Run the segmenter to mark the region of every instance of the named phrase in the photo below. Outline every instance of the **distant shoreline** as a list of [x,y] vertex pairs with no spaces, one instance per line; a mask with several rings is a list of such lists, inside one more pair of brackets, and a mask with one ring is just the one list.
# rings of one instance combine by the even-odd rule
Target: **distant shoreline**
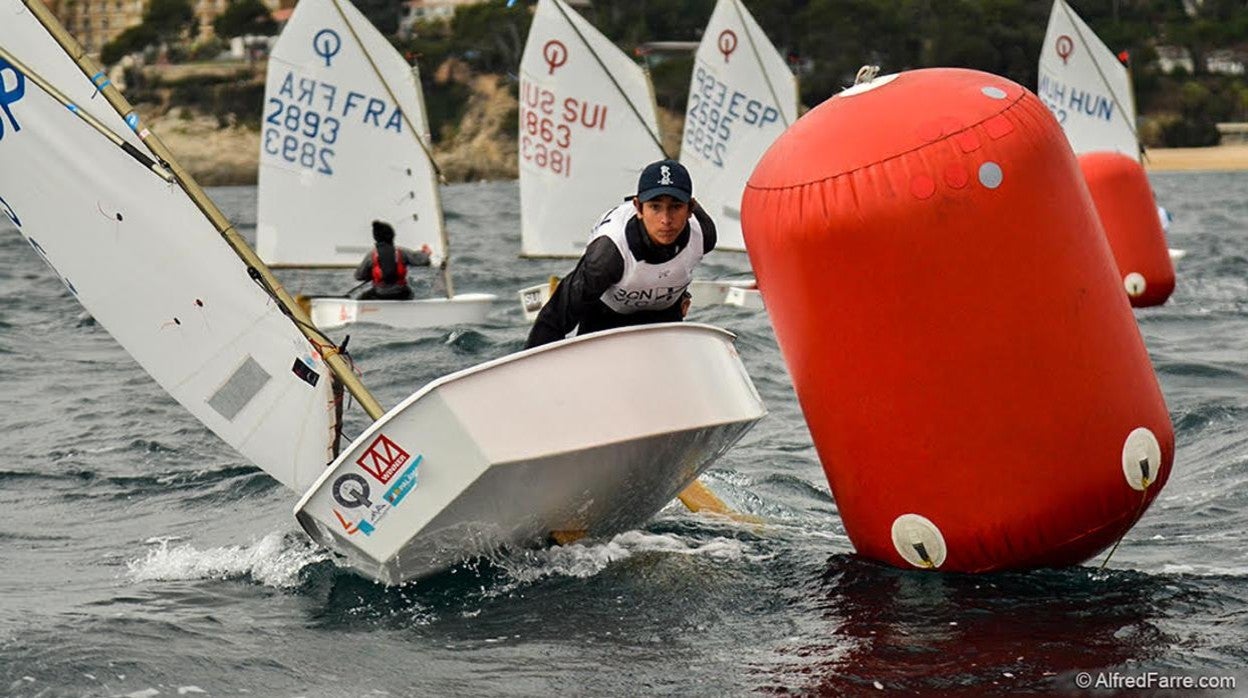
[[1144,164],[1147,171],[1152,172],[1205,171],[1241,171],[1248,170],[1248,143],[1195,148],[1151,148],[1146,151]]
[[[192,175],[204,186],[241,185],[255,185],[257,178],[259,147],[259,132],[240,126],[220,128],[215,118],[199,116],[191,118],[164,118],[155,125],[155,130]],[[1248,143],[1197,148],[1149,148],[1145,154],[1144,167],[1149,172],[1248,171]],[[488,170],[489,162],[477,163],[488,179],[497,178],[497,173]],[[470,158],[471,148],[467,148],[465,153],[459,153],[459,159]],[[475,179],[470,177],[449,177],[453,181]],[[471,163],[457,169],[472,171]]]

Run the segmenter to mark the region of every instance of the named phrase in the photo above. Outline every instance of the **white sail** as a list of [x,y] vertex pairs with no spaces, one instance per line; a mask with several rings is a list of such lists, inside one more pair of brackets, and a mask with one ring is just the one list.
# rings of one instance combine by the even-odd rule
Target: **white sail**
[[445,257],[438,181],[427,151],[430,141],[419,75],[348,0],[301,0],[285,27],[269,59],[262,122],[258,192],[257,251],[267,264],[291,266],[355,266],[372,247],[371,221],[384,219],[395,227],[397,244],[415,249],[427,243],[437,256]]
[[[247,268],[182,189],[166,182],[95,130],[27,76],[8,66],[0,71],[0,207],[71,292],[160,385],[223,440],[288,487],[303,491],[329,462],[332,423],[330,375],[320,356],[271,298],[250,276]],[[0,44],[39,77],[56,80],[55,90],[70,95],[90,94],[94,88],[47,31],[35,21],[9,21],[24,12],[18,0],[1,0]],[[127,130],[120,115],[96,108],[99,119],[118,134]]]
[[[97,84],[101,87],[108,81],[103,73],[95,76],[96,83],[83,77],[82,71],[73,61],[65,60],[62,51],[52,54],[43,49],[48,34],[36,17],[22,3],[15,0],[6,0],[0,4],[0,32],[3,36],[3,48],[15,56],[33,72],[47,79],[84,111],[110,126],[122,125],[112,129],[117,135],[150,157],[150,152],[132,130],[117,117],[114,110],[98,91]],[[137,115],[132,121],[132,125],[138,125]]]
[[1060,122],[1076,154],[1093,151],[1116,151],[1139,160],[1140,152],[1136,129],[1136,111],[1128,70],[1064,0],[1054,1],[1040,57],[1038,94]]
[[519,119],[522,256],[578,257],[589,240],[591,230],[602,212],[636,191],[637,177],[646,164],[664,157],[649,83],[642,69],[562,0],[539,0],[520,65],[520,110]]
[[717,249],[744,250],[739,208],[746,181],[760,157],[777,137],[797,118],[798,90],[792,71],[740,0],[719,0],[707,25],[697,52],[690,86],[680,158],[691,173],[696,198],[715,220],[718,234]]

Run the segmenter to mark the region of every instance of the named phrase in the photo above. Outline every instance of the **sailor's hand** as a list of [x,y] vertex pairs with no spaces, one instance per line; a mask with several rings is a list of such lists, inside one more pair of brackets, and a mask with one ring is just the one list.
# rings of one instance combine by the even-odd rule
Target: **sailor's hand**
[[427,244],[423,244],[419,250],[427,256],[432,256],[432,250],[430,246],[426,243]]

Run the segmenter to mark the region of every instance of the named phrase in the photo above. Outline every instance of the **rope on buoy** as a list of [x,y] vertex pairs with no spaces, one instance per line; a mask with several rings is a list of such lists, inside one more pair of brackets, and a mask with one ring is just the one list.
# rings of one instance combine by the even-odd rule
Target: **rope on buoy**
[[857,72],[854,83],[856,85],[874,80],[880,72],[880,66],[876,65],[863,65]]
[[[1139,460],[1138,465],[1141,470],[1143,489],[1139,506],[1133,518],[1132,526],[1141,518],[1148,501],[1148,489],[1154,481],[1152,477],[1152,470],[1147,457]],[[1130,527],[1116,540],[1098,569],[1104,570],[1130,528]]]

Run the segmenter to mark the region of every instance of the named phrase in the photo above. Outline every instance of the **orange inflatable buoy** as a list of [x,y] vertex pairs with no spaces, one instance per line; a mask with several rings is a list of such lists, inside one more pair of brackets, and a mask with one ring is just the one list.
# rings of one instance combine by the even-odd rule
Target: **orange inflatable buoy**
[[1163,486],[1171,470],[1175,439],[1166,407],[1079,167],[1058,123],[1035,95],[1005,78],[966,69],[927,69],[887,76],[854,86],[807,113],[773,144],[752,173],[743,196],[741,219],[750,259],[802,408],[848,535],[859,554],[896,565],[968,572],[1076,564],[1106,548],[1130,528]]
[[1131,305],[1139,308],[1164,304],[1175,288],[1175,274],[1155,200],[1144,169],[1136,160],[1116,152],[1089,152],[1077,157]]

